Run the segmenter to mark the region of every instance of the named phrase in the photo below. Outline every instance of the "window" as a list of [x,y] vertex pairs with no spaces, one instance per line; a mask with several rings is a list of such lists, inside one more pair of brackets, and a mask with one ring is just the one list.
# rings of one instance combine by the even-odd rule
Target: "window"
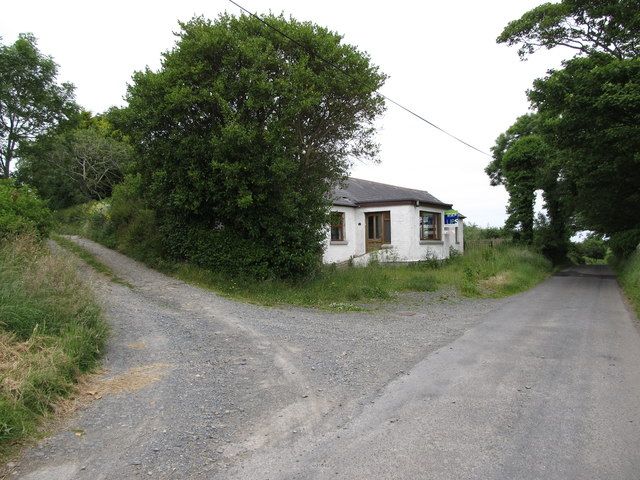
[[439,213],[422,211],[420,213],[420,240],[441,240],[441,214]]
[[340,212],[331,212],[331,242],[341,242],[345,240],[344,229],[344,213]]

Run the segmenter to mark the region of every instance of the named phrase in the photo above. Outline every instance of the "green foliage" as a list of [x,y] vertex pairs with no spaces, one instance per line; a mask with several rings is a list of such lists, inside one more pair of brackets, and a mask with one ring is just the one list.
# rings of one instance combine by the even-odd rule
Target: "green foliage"
[[575,210],[584,228],[604,234],[611,235],[640,225],[640,211],[637,207],[640,203],[640,59],[617,60],[610,56],[601,54],[583,58],[577,58],[565,63],[564,69],[552,72],[545,78],[534,81],[534,90],[529,92],[529,97],[542,116],[544,134],[562,154],[562,175],[574,185],[573,197],[575,204]]
[[257,281],[246,278],[230,277],[220,272],[195,267],[191,265],[181,265],[174,273],[183,280],[193,282],[234,298],[271,305],[285,303],[323,308],[331,310],[346,311],[374,308],[381,302],[396,298],[401,292],[433,292],[439,289],[448,290],[455,289],[465,296],[478,297],[501,297],[526,290],[548,277],[551,272],[551,263],[542,256],[527,248],[514,246],[501,246],[496,248],[479,249],[448,261],[435,264],[424,262],[404,266],[375,264],[367,267],[354,267],[338,268],[334,265],[324,266],[315,278],[299,282],[276,280]]
[[505,225],[514,229],[514,236],[528,244],[532,243],[533,235],[535,194],[538,187],[539,172],[547,161],[548,151],[544,142],[539,136],[530,135],[516,140],[504,155],[503,160],[503,170],[505,181],[505,186],[510,196],[507,211],[510,215]]
[[[550,71],[545,78],[536,80],[528,96],[536,113],[519,119],[519,127],[532,126],[521,122],[522,118],[536,119],[530,132],[540,137],[550,155],[541,155],[543,168],[535,172],[538,187],[543,193],[548,217],[539,222],[536,241],[547,255],[556,262],[565,257],[569,237],[573,229],[589,230],[611,237],[638,228],[640,220],[640,131],[640,10],[636,0],[563,0],[557,4],[546,3],[532,10],[507,26],[497,41],[512,44],[523,43],[519,55],[524,56],[541,47],[567,46],[578,50],[576,57],[563,63],[563,69]],[[493,185],[501,183],[508,177],[502,157],[514,147],[507,133],[498,139],[494,152],[494,161],[487,169]],[[521,195],[514,197],[506,182],[511,204],[527,206]],[[516,177],[518,190],[530,192],[531,182]],[[530,171],[518,168],[526,177]]]
[[21,157],[17,177],[19,181],[28,183],[36,187],[44,199],[48,200],[51,208],[60,209],[94,200],[102,200],[112,195],[113,187],[123,179],[125,170],[131,164],[133,151],[124,137],[102,116],[92,117],[89,112],[83,112],[47,135],[40,136],[36,141],[29,143],[21,149]]
[[[562,263],[566,257],[572,230],[572,213],[573,201],[570,192],[572,185],[561,173],[562,157],[559,150],[553,147],[542,134],[541,123],[541,116],[537,114],[529,114],[521,117],[504,133],[499,136],[492,150],[494,159],[485,169],[491,180],[492,185],[504,185],[509,195],[508,214],[505,229],[511,231],[514,240],[530,245],[535,245],[556,264]],[[546,215],[535,219],[535,201],[537,191],[542,191]]]
[[100,243],[110,248],[116,248],[116,242],[114,225],[111,220],[110,209],[110,202],[107,200],[100,202],[93,202],[77,205],[61,210],[54,211],[53,216],[55,223],[54,233],[61,235],[77,235],[85,237]]
[[97,304],[89,293],[89,289],[76,278],[74,266],[67,260],[53,254],[31,236],[22,236],[0,242],[0,360],[0,431],[0,456],[14,442],[34,432],[38,422],[50,412],[59,398],[69,392],[75,379],[95,366],[106,339],[107,331]]
[[562,0],[558,3],[545,3],[524,14],[520,19],[510,22],[497,39],[497,43],[506,43],[510,46],[520,44],[519,54],[522,59],[541,48],[550,49],[559,46],[569,47],[583,54],[602,52],[620,59],[637,57],[640,53],[640,39],[638,35],[640,28],[640,11],[637,0]]
[[155,212],[147,207],[140,190],[141,184],[140,175],[128,175],[122,183],[115,186],[112,198],[99,202],[92,202],[53,212],[57,222],[56,233],[70,235],[80,235],[100,243],[110,248],[114,248],[136,259],[156,267],[164,263],[165,254],[161,240],[159,228],[155,219]]
[[155,211],[149,208],[143,197],[142,180],[140,175],[128,175],[123,182],[114,188],[110,209],[110,220],[114,233],[114,241],[118,250],[124,252],[134,258],[152,265],[158,265],[166,254],[163,245]]
[[[147,207],[155,212],[165,251],[171,257],[255,277],[303,277],[316,272],[322,253],[323,226],[328,222],[328,194],[336,183],[346,176],[352,158],[374,158],[378,150],[373,140],[373,120],[384,109],[383,99],[375,93],[385,80],[364,54],[341,42],[340,36],[316,25],[269,15],[263,19],[296,41],[289,40],[254,17],[221,15],[214,23],[198,17],[182,25],[175,48],[164,54],[163,66],[157,73],[150,70],[136,73],[127,93],[128,108],[111,111],[109,119],[132,138],[140,156],[137,167]],[[345,73],[336,71],[327,61]]]
[[509,195],[509,203],[507,207],[508,217],[504,227],[513,232],[514,238],[530,245],[533,239],[534,215],[534,210],[536,191],[540,188],[539,183],[540,173],[549,159],[550,152],[547,146],[537,133],[537,117],[533,115],[526,115],[519,118],[516,123],[503,134],[499,136],[492,150],[494,159],[485,169],[491,180],[491,185],[504,185]]
[[630,257],[637,249],[640,244],[640,228],[636,228],[620,232],[618,232],[610,237],[609,245],[613,253],[619,258],[624,259]]
[[110,248],[116,248],[115,232],[113,222],[111,221],[110,206],[110,202],[108,201],[93,202],[85,204],[84,221],[80,234],[104,245]]
[[511,238],[511,232],[502,227],[493,227],[489,226],[485,227],[481,227],[473,223],[465,223],[464,228],[464,233],[465,241],[470,241],[503,238]]
[[57,66],[51,58],[38,51],[35,37],[30,34],[20,34],[15,43],[8,46],[0,44],[0,177],[9,178],[12,161],[16,158],[19,147],[50,129],[77,111],[77,107],[73,100],[73,85],[66,83],[60,85],[56,84]]
[[571,248],[570,257],[571,261],[578,264],[593,263],[606,263],[605,261],[610,250],[609,249],[608,242],[600,235],[592,232],[585,237],[582,241],[572,244]]
[[0,179],[0,239],[19,234],[28,233],[35,233],[42,237],[47,236],[52,223],[52,217],[45,203],[39,199],[35,192],[27,186],[18,187],[12,179]]
[[620,283],[634,308],[639,318],[640,316],[640,250],[635,249],[628,257],[617,264],[616,269]]
[[83,227],[87,220],[87,213],[89,206],[88,204],[79,204],[60,210],[54,210],[52,213],[55,227],[54,229],[56,233],[63,235],[83,235]]

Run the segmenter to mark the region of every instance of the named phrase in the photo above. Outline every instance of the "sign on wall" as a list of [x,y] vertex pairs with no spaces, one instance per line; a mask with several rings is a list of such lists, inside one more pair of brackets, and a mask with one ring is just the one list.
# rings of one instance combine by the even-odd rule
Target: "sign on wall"
[[444,211],[444,222],[445,226],[456,226],[458,223],[458,218],[459,212],[455,210]]

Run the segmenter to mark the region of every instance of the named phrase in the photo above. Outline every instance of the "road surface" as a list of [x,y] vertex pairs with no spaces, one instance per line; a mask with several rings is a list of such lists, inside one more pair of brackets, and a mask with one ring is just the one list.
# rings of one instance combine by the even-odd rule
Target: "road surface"
[[460,338],[425,358],[405,377],[388,385],[379,399],[335,437],[302,445],[294,459],[285,452],[268,452],[239,471],[235,478],[303,479],[318,478],[367,479],[602,479],[640,479],[640,340],[635,317],[625,305],[617,283],[607,267],[576,267],[552,278],[530,292],[514,298]]
[[83,243],[135,288],[97,281],[96,286],[104,291],[115,335],[107,356],[108,378],[96,387],[101,395],[57,433],[13,462],[11,478],[37,479],[188,478],[235,479],[634,479],[640,478],[640,337],[635,317],[625,304],[617,282],[606,267],[577,267],[553,277],[529,292],[499,301],[459,301],[443,296],[397,310],[364,314],[335,315],[301,309],[271,309],[234,303],[160,275],[87,241]]

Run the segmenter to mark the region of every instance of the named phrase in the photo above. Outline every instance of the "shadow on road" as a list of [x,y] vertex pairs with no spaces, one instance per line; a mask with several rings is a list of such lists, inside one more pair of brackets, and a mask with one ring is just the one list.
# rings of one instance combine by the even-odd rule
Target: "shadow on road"
[[608,265],[582,265],[578,266],[574,266],[556,273],[554,276],[563,277],[592,277],[604,279],[615,279],[616,276]]

